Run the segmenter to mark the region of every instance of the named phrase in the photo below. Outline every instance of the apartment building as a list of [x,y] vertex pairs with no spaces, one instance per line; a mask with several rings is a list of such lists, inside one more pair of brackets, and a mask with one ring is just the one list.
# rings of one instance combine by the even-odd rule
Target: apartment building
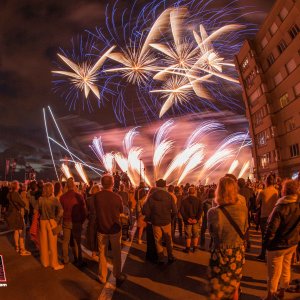
[[272,172],[282,177],[295,176],[296,172],[300,171],[300,56],[300,0],[277,0],[254,39],[245,41],[238,54],[235,58],[235,63],[238,70],[240,82],[243,88],[243,99],[245,103],[246,112],[253,144],[252,151],[254,162],[254,175],[259,179]]

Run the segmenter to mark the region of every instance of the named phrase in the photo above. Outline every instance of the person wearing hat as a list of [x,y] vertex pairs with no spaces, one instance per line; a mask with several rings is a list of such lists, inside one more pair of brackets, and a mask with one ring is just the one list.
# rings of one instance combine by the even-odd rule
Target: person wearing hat
[[172,238],[171,225],[172,216],[177,214],[177,208],[174,200],[172,196],[167,192],[166,187],[166,181],[160,178],[156,183],[156,190],[149,196],[148,200],[144,203],[143,211],[146,217],[152,224],[158,258],[159,263],[164,263],[164,249],[162,245],[162,237],[164,236],[165,241],[168,255],[168,262],[171,263],[175,261],[172,250],[173,250]]

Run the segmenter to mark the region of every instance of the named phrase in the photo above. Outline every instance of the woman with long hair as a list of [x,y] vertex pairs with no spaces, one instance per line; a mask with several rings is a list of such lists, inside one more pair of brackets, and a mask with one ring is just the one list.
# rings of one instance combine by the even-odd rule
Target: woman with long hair
[[61,224],[61,220],[63,215],[63,210],[61,205],[58,199],[54,195],[54,187],[52,183],[48,182],[49,183],[44,184],[43,190],[43,194],[38,200],[38,208],[40,215],[40,259],[43,266],[46,267],[51,266],[55,270],[59,270],[64,268],[64,265],[59,264],[58,260],[57,247],[57,234],[56,230],[58,225]]
[[216,200],[217,205],[208,211],[208,227],[212,240],[210,264],[210,299],[232,299],[237,300],[239,297],[239,287],[242,276],[242,268],[245,261],[245,257],[244,236],[246,232],[248,224],[248,216],[247,207],[239,202],[238,197],[238,189],[237,184],[232,178],[224,177],[220,179],[216,192]]
[[27,256],[32,254],[25,249],[25,228],[24,219],[24,209],[26,205],[23,201],[19,193],[19,182],[14,180],[11,184],[11,190],[8,194],[9,205],[7,215],[6,221],[7,219],[9,229],[14,230],[14,236],[15,248],[18,253],[22,256]]

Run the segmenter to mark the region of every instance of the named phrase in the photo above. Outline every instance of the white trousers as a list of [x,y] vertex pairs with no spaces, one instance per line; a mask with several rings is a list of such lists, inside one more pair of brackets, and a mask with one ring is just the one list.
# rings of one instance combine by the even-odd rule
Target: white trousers
[[267,251],[267,256],[268,278],[268,290],[272,293],[277,292],[278,285],[280,282],[282,288],[288,288],[289,286],[291,274],[291,263],[292,257],[296,250],[297,246],[294,246],[287,249],[271,251]]

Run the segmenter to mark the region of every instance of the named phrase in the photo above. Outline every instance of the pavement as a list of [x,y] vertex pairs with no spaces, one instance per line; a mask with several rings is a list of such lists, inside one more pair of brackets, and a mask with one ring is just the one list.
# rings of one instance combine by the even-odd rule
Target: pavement
[[[67,265],[63,270],[55,271],[50,268],[45,268],[40,265],[38,253],[31,242],[27,240],[27,247],[34,252],[32,256],[22,257],[15,252],[12,240],[12,232],[0,236],[0,252],[3,256],[7,280],[7,287],[0,287],[0,299],[11,300],[58,300],[62,299],[95,300],[107,300],[112,299],[116,300],[147,299],[151,300],[178,299],[183,300],[206,299],[207,283],[207,269],[209,257],[209,251],[200,251],[188,254],[183,253],[184,239],[176,238],[174,245],[174,253],[177,259],[173,264],[160,266],[145,261],[146,244],[138,245],[135,240],[131,242],[125,242],[123,246],[122,257],[124,265],[122,270],[128,275],[127,279],[119,289],[114,287],[113,275],[105,286],[97,282],[97,263],[88,256],[88,252],[84,247],[87,266],[79,269],[72,264]],[[243,272],[241,300],[258,300],[266,294],[266,279],[267,275],[266,264],[255,260],[255,256],[259,254],[261,237],[256,231],[251,231],[252,249],[247,255]],[[300,266],[295,266],[292,273],[292,278],[300,278]],[[286,294],[285,300],[300,299],[300,294]],[[4,228],[0,226],[0,232]],[[59,242],[59,254],[61,248]]]

